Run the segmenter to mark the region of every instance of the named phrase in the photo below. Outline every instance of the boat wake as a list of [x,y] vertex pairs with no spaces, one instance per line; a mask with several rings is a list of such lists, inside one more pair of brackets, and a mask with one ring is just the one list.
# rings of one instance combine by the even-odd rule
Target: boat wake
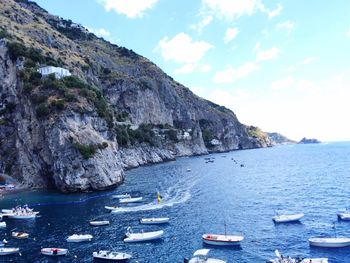
[[177,204],[180,204],[188,201],[191,197],[191,188],[197,183],[198,179],[193,178],[188,182],[189,178],[184,178],[173,185],[161,193],[162,199],[160,203],[157,202],[157,200],[149,203],[137,206],[127,207],[120,207],[112,211],[112,213],[118,213],[133,212],[153,210],[161,209],[165,207],[171,207]]

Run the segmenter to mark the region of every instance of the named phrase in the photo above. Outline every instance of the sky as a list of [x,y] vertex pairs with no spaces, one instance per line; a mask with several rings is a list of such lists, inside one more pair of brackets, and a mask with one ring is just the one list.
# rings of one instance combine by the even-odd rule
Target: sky
[[341,141],[350,140],[350,122],[348,116],[350,112],[350,1],[346,0],[329,1],[317,0],[300,1],[293,0],[106,0],[36,0],[36,2],[51,13],[81,24],[97,35],[115,44],[126,47],[151,60],[169,75],[192,90],[195,94],[233,110],[242,123],[257,126],[268,132],[278,132],[294,140],[299,140],[303,137],[314,138],[324,141]]

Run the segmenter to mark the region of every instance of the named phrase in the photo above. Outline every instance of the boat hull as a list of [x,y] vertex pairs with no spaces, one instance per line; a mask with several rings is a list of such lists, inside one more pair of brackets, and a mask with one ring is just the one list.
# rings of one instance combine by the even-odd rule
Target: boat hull
[[108,225],[111,223],[108,221],[91,221],[89,222],[91,226],[103,226]]
[[119,203],[132,203],[141,202],[143,198],[142,197],[139,197],[135,198],[125,198],[119,199]]
[[338,216],[338,218],[344,221],[350,221],[350,213],[339,213]]
[[0,248],[0,255],[8,255],[15,254],[19,252],[19,248]]
[[276,223],[288,223],[301,221],[299,220],[304,217],[304,214],[296,214],[294,215],[283,215],[275,216],[273,217],[273,221]]
[[128,236],[124,239],[124,242],[129,243],[144,242],[151,241],[159,239],[164,235],[164,231],[160,230],[160,231],[151,232],[139,233],[133,233]]
[[202,237],[202,241],[207,244],[211,245],[222,246],[235,246],[240,245],[240,243],[244,238],[245,237],[241,236],[223,235],[211,234],[204,234]]
[[169,222],[169,218],[144,218],[140,220],[141,225],[142,224],[146,224],[150,225],[155,224],[162,224],[167,223]]
[[69,249],[55,248],[44,248],[42,249],[41,250],[41,254],[48,256],[63,256],[67,254],[68,250]]

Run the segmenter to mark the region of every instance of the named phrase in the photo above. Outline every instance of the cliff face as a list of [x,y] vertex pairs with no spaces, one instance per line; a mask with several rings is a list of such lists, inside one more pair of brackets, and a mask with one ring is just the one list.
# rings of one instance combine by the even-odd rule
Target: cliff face
[[297,143],[297,142],[290,139],[279,133],[273,132],[274,133],[270,133],[268,132],[267,134],[269,138],[273,145],[286,144],[292,144]]
[[[187,88],[173,80],[150,61],[128,49],[111,44],[95,36],[79,25],[51,15],[34,3],[23,0],[0,0],[0,155],[0,172],[11,176],[25,187],[55,187],[65,192],[95,190],[105,189],[120,184],[123,180],[123,170],[148,163],[154,163],[173,159],[177,156],[203,154],[211,152],[271,146],[271,142],[264,136],[250,132],[250,128],[240,123],[232,111],[196,96]],[[54,76],[43,77],[37,72],[38,68],[48,65],[59,66],[70,70],[73,76],[56,80]]]

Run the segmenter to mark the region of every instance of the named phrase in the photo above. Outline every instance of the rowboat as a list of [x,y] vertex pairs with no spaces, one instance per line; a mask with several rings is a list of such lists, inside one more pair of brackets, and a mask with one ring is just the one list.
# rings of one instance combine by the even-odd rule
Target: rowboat
[[305,215],[302,213],[298,213],[300,214],[287,214],[277,215],[272,218],[274,222],[278,223],[282,223],[295,222],[300,220]]
[[160,224],[167,223],[169,222],[169,218],[142,218],[140,221],[141,224]]
[[131,198],[133,197],[129,197],[127,198],[123,198],[119,199],[119,203],[133,203],[142,201],[143,198],[141,197],[137,197]]
[[244,238],[243,236],[238,235],[234,235],[216,234],[205,234],[201,236],[204,243],[212,245],[227,246],[235,245],[239,245],[240,243]]
[[6,226],[6,222],[0,222],[0,228],[5,228]]
[[344,212],[341,212],[336,215],[340,218],[339,219],[346,221],[350,221],[350,212],[348,211]]
[[118,199],[121,198],[130,198],[131,197],[130,194],[125,193],[125,194],[112,195],[112,198]]
[[309,238],[309,244],[312,246],[322,247],[333,248],[339,248],[343,247],[350,246],[350,238],[342,237],[323,238],[319,238],[315,237],[317,238]]
[[116,252],[110,251],[102,250],[98,252],[93,252],[93,257],[94,259],[98,259],[114,261],[122,261],[124,262],[130,259],[132,256],[129,254],[121,252]]
[[140,242],[149,241],[161,238],[164,234],[164,230],[149,232],[133,233],[131,227],[128,227],[128,229],[124,239],[124,242],[132,243],[133,242]]
[[111,223],[108,221],[90,221],[90,223],[89,221],[90,225],[95,226],[101,226],[108,225]]
[[44,248],[42,249],[41,250],[41,254],[49,256],[62,256],[67,254],[68,250],[69,249],[59,248]]
[[15,254],[19,252],[19,248],[0,248],[0,255],[6,255]]
[[72,235],[67,238],[67,242],[79,242],[92,241],[90,240],[94,237],[92,235],[86,234],[77,235],[79,234],[74,234]]
[[200,249],[195,251],[191,259],[190,260],[186,259],[184,259],[184,262],[187,263],[225,263],[227,262],[219,259],[212,258],[208,258],[207,256],[210,250],[211,249]]
[[311,263],[309,262],[316,263],[328,263],[328,258],[305,258],[301,259],[299,258],[295,259],[288,256],[282,256],[279,252],[277,249],[275,252],[277,258],[267,261],[267,263]]
[[17,239],[25,239],[29,237],[29,234],[28,233],[20,232],[13,232],[11,233],[12,237],[13,237]]

